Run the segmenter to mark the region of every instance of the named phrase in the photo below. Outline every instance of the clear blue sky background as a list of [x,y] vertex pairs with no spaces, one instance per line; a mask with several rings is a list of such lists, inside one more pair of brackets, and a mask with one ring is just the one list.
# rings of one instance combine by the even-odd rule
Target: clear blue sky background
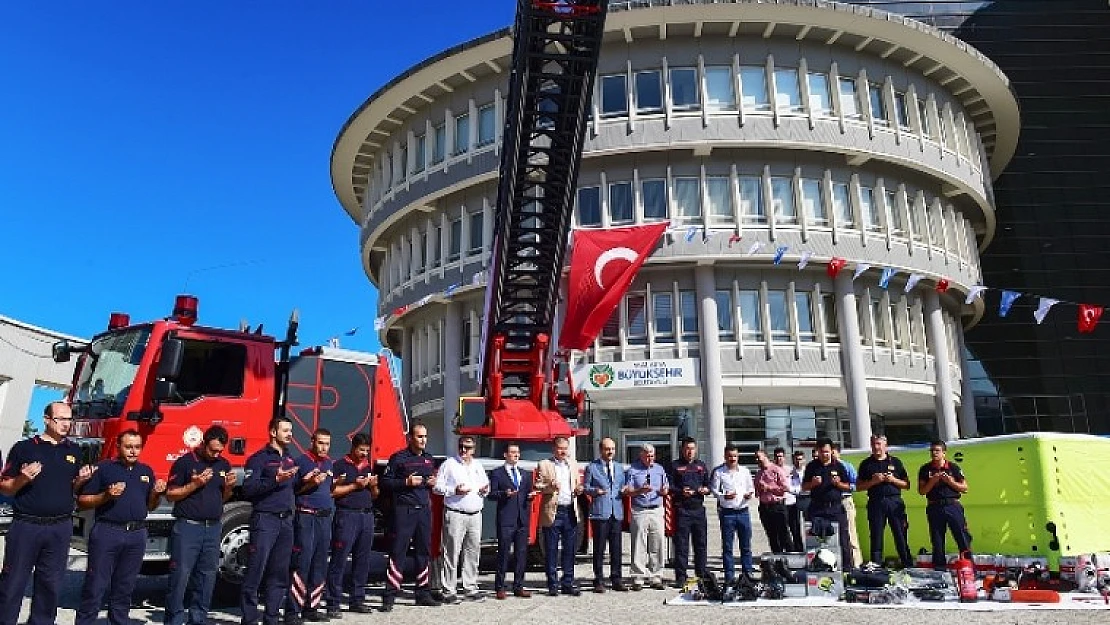
[[[234,327],[243,319],[280,334],[292,308],[301,310],[301,344],[319,344],[358,326],[357,335],[342,338],[343,347],[373,351],[380,347],[372,327],[377,295],[359,263],[358,230],[332,194],[329,172],[331,146],[345,120],[376,90],[409,67],[447,48],[512,24],[515,1],[381,0],[158,0],[0,2],[0,264],[0,314],[85,338],[104,329],[110,311],[126,311],[137,321],[168,315],[174,295],[186,289],[200,298],[200,320],[207,325]],[[57,393],[36,392],[32,415]]]

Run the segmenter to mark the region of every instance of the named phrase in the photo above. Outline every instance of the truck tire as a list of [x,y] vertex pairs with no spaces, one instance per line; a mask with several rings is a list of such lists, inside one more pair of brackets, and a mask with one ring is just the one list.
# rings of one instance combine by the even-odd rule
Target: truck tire
[[226,506],[221,521],[220,553],[215,594],[216,599],[222,603],[238,604],[248,559],[249,527],[251,507],[248,503],[236,503]]

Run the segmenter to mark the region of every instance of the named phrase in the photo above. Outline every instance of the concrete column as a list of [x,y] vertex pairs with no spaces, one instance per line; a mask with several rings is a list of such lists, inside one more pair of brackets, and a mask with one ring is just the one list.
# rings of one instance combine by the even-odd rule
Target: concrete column
[[[400,327],[401,337],[400,345],[401,353],[397,355],[400,357],[401,365],[400,377],[401,383],[401,393],[404,400],[404,404],[407,411],[411,410],[411,389],[412,381],[413,351],[412,330],[404,327]],[[405,415],[411,420],[412,414]]]
[[841,360],[849,413],[852,425],[850,445],[854,448],[867,448],[872,433],[869,403],[866,386],[866,375],[863,362],[863,349],[861,343],[858,308],[854,290],[852,273],[843,269],[835,280],[836,308],[840,340]]
[[23,430],[26,419],[30,416],[29,411],[35,385],[33,377],[28,377],[0,380],[0,415],[4,416],[0,424],[0,447],[5,455],[3,459],[7,460],[6,454],[16,442],[23,438]]
[[454,301],[446,305],[444,329],[444,339],[445,343],[443,369],[443,408],[444,450],[455,450],[456,438],[454,430],[455,416],[458,410],[461,384],[462,330],[462,305]]
[[940,304],[939,297],[935,290],[926,290],[925,295],[925,319],[927,335],[934,358],[935,384],[935,396],[938,434],[941,440],[948,441],[957,439],[959,435],[949,366],[950,360],[943,316],[944,312]]
[[970,378],[970,367],[962,322],[957,327],[957,341],[960,352],[959,356],[961,369],[961,400],[959,416],[960,436],[965,438],[978,435],[977,418],[974,403],[974,395]]
[[700,303],[699,330],[702,401],[704,416],[707,426],[709,449],[701,453],[704,458],[720,458],[727,443],[725,430],[722,370],[717,322],[717,308],[715,296],[716,287],[714,267],[710,265],[698,265],[695,270],[696,278],[696,294]]

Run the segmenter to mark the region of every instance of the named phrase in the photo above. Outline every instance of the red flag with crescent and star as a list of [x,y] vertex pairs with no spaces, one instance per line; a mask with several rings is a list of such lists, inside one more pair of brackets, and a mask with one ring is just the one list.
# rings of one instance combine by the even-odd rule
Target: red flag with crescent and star
[[582,229],[574,232],[566,312],[558,343],[562,349],[588,349],[618,306],[641,266],[656,247],[661,235],[669,227],[667,221],[650,225],[602,230]]
[[1079,304],[1078,309],[1078,331],[1081,333],[1093,333],[1103,313],[1104,307],[1085,304]]

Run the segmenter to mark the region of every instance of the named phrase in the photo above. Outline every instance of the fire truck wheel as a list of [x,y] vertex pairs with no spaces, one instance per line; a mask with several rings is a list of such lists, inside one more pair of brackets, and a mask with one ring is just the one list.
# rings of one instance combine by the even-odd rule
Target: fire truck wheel
[[221,522],[220,556],[218,570],[218,582],[215,589],[220,601],[238,601],[247,563],[247,546],[249,542],[249,525],[251,509],[248,503],[226,505]]

